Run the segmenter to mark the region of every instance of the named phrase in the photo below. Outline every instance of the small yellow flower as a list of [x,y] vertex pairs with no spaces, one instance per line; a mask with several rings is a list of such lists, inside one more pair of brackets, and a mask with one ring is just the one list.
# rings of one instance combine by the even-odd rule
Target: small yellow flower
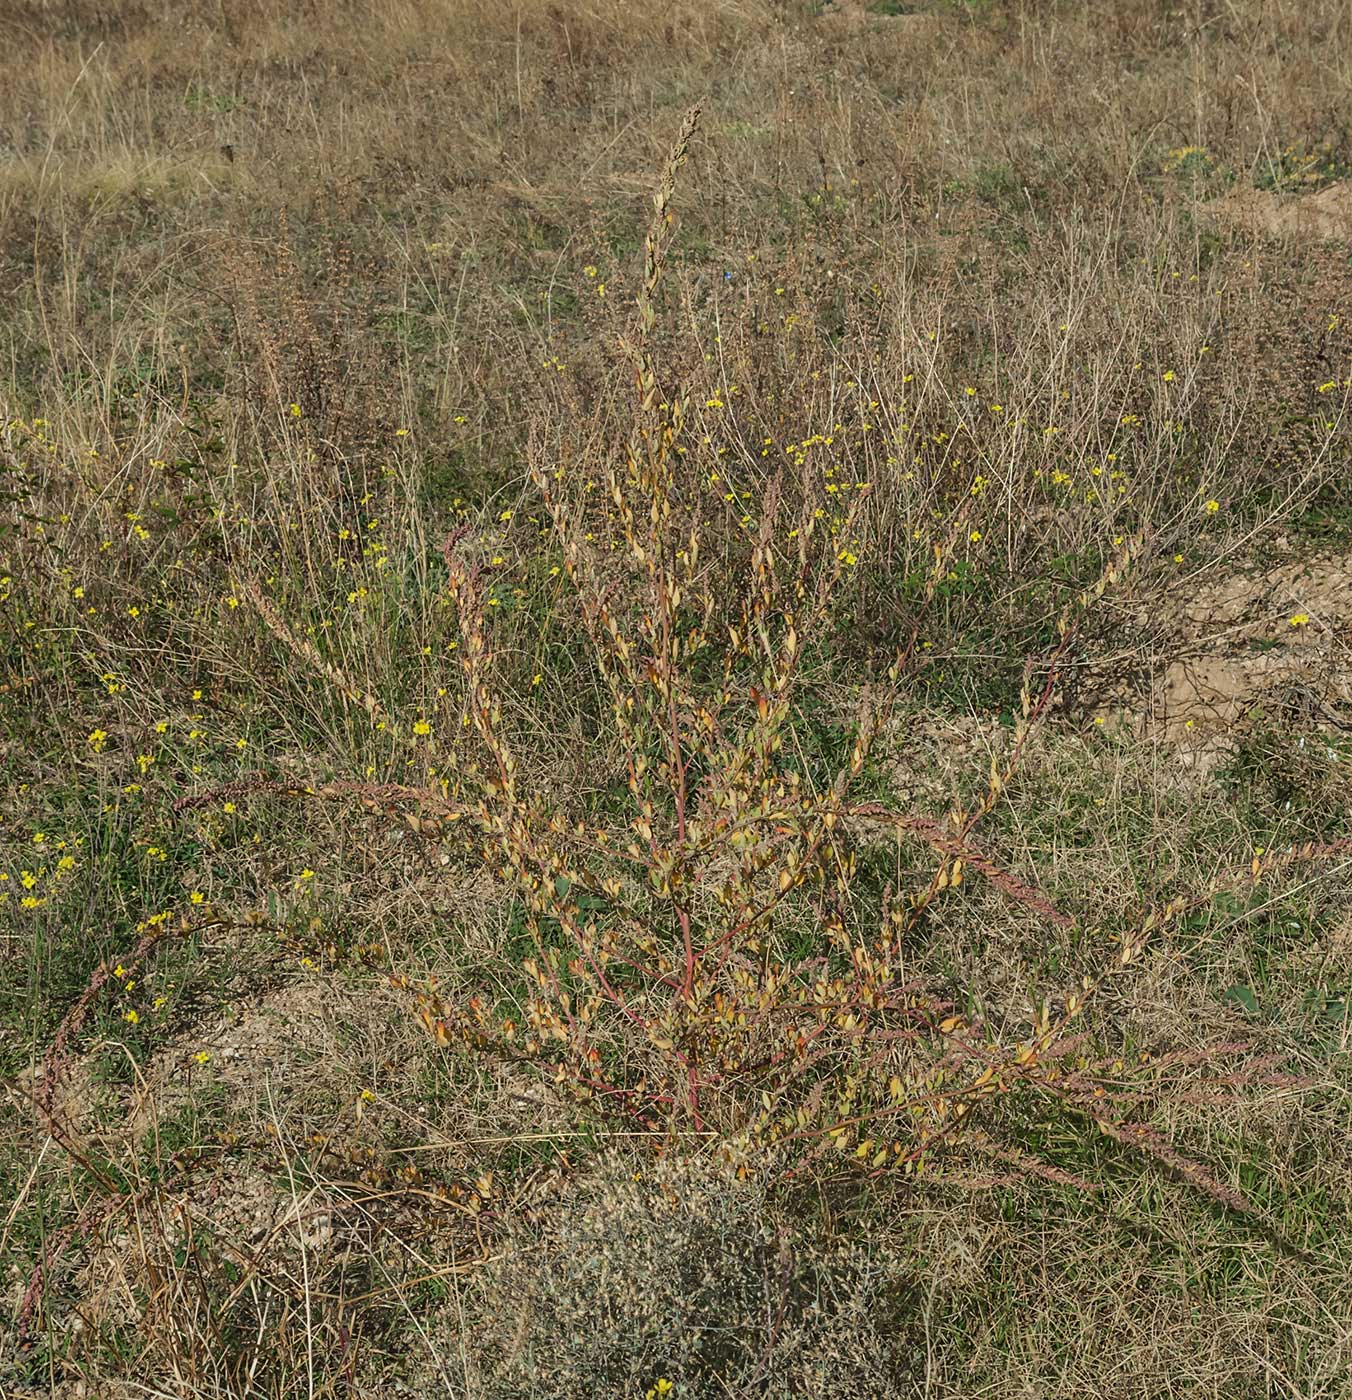
[[1205,504],[1205,509],[1208,514],[1216,514],[1220,509],[1220,504],[1218,500],[1210,499]]
[[194,1056],[195,1062],[200,1065],[206,1063],[210,1060],[211,1056],[209,1052],[205,1050],[199,1050]]
[[204,901],[205,897],[203,892],[199,890],[195,890],[190,893],[190,902],[194,905],[201,905]]
[[413,724],[413,733],[421,738],[431,734],[431,727],[429,723],[424,720],[419,720]]
[[1164,382],[1174,382],[1176,377],[1173,370],[1168,370],[1164,373],[1163,378]]
[[1290,617],[1289,621],[1289,625],[1294,628],[1300,628],[1308,625],[1310,620],[1308,615],[1302,612],[1298,612]]
[[107,732],[100,728],[95,728],[87,737],[87,741],[96,753],[102,751],[107,741],[108,737]]
[[982,537],[982,533],[978,530],[974,530],[970,532],[969,539],[972,542],[979,542]]
[[313,879],[315,875],[315,871],[313,869],[306,867],[300,874],[300,880],[307,881]]
[[133,1008],[124,1013],[123,1019],[132,1025],[136,1025],[139,1021],[139,1015]]

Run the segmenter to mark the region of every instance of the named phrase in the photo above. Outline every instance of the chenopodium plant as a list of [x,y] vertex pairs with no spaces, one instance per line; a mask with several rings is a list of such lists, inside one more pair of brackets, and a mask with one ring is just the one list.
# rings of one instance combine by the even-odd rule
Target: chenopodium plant
[[[1001,798],[1049,701],[1081,616],[1129,569],[1141,541],[1126,541],[1095,584],[1066,604],[1038,684],[1029,665],[1008,756],[993,763],[981,797],[942,820],[901,812],[861,794],[870,754],[903,685],[922,621],[964,524],[960,513],[936,553],[908,640],[876,685],[863,688],[850,742],[832,772],[805,760],[797,716],[810,683],[808,653],[828,629],[853,553],[846,547],[863,494],[843,509],[810,471],[782,469],[761,480],[758,518],[731,520],[683,441],[687,405],[679,391],[663,392],[652,345],[672,194],[698,114],[690,114],[664,175],[647,238],[635,336],[623,344],[636,383],[632,426],[611,460],[574,462],[535,443],[532,473],[577,603],[582,636],[610,710],[609,751],[628,791],[620,820],[524,771],[509,728],[482,573],[464,530],[446,541],[445,558],[461,636],[466,725],[477,739],[477,757],[448,755],[448,793],[429,805],[468,820],[484,859],[518,894],[533,947],[513,1006],[420,991],[420,1016],[440,1044],[460,1044],[541,1068],[594,1114],[661,1137],[706,1140],[741,1173],[772,1162],[789,1174],[827,1154],[871,1174],[921,1170],[939,1154],[995,1156],[1015,1172],[1090,1185],[997,1136],[995,1106],[1021,1095],[1052,1101],[1238,1209],[1244,1199],[1150,1125],[1150,1107],[1200,1065],[1228,1062],[1205,1092],[1279,1080],[1278,1065],[1238,1042],[1123,1061],[1097,1052],[1077,1023],[1105,986],[1134,967],[1151,937],[1222,889],[1258,883],[1278,864],[1344,849],[1348,843],[1271,853],[1187,897],[1174,898],[1102,933],[1113,952],[1060,996],[1037,1007],[1020,1038],[997,1040],[937,990],[907,977],[903,949],[929,905],[974,872],[1056,927],[1078,922],[979,850],[974,830]],[[869,897],[858,877],[854,842],[867,825],[886,827],[931,849],[933,873],[912,892]]]
[[[678,392],[663,398],[650,346],[671,195],[696,120],[692,112],[668,166],[646,242],[636,337],[625,345],[636,383],[636,412],[628,442],[596,469],[606,488],[597,505],[538,449],[533,475],[579,606],[583,635],[606,695],[627,789],[628,820],[618,827],[569,808],[568,798],[525,783],[503,721],[481,575],[459,535],[446,543],[450,588],[457,605],[469,720],[484,750],[475,812],[487,859],[519,890],[536,954],[522,966],[528,987],[520,1014],[501,1016],[476,1000],[457,1010],[430,993],[421,1012],[440,1040],[460,1038],[551,1067],[554,1077],[601,1111],[651,1128],[714,1136],[735,1154],[771,1140],[812,1139],[830,1124],[898,1106],[907,1095],[899,1050],[934,1027],[942,1009],[901,977],[894,945],[858,938],[846,913],[854,860],[840,838],[852,784],[862,773],[884,706],[865,699],[848,759],[829,783],[815,782],[793,758],[793,705],[803,677],[806,640],[823,631],[842,576],[850,518],[828,510],[825,489],[805,476],[765,480],[757,524],[730,534],[684,461],[685,403]],[[901,1154],[910,1145],[880,1141],[877,1152]]]
[[[431,988],[420,994],[420,1015],[441,1044],[458,1042],[538,1065],[596,1112],[657,1133],[709,1138],[741,1170],[766,1150],[790,1171],[811,1155],[841,1151],[871,1171],[917,1168],[934,1149],[960,1138],[973,1103],[1037,1057],[1026,1049],[976,1044],[952,1005],[904,974],[902,946],[927,904],[976,868],[1012,896],[1064,922],[1047,900],[974,850],[970,830],[997,799],[1051,693],[1055,665],[1073,630],[1068,616],[1039,698],[1027,685],[1008,768],[993,768],[984,800],[942,824],[860,799],[861,778],[910,660],[920,622],[877,686],[864,688],[847,752],[827,775],[802,758],[794,716],[807,682],[809,644],[825,634],[850,561],[854,504],[843,509],[810,472],[785,468],[761,481],[758,520],[732,523],[683,444],[687,405],[679,392],[663,393],[651,343],[673,192],[698,115],[690,114],[655,198],[634,337],[622,344],[636,383],[632,428],[609,462],[562,465],[537,443],[532,473],[580,613],[582,635],[609,704],[611,749],[625,777],[627,812],[619,824],[524,775],[506,725],[483,578],[464,530],[446,541],[445,556],[459,622],[468,724],[479,742],[478,760],[459,759],[452,800],[481,834],[483,857],[518,893],[533,946],[518,1003],[505,1010],[476,997],[456,1004]],[[864,822],[892,824],[938,852],[929,886],[906,898],[859,899],[853,833]],[[922,608],[947,570],[951,543],[938,545]],[[1126,565],[1126,553],[1108,571],[1097,593]]]
[[[535,1065],[599,1114],[657,1134],[708,1139],[740,1172],[769,1158],[790,1172],[822,1153],[843,1153],[870,1172],[920,1169],[939,1147],[993,1146],[968,1116],[982,1097],[1041,1084],[1040,1060],[1099,986],[1085,978],[1056,1028],[1045,1006],[1028,1040],[1008,1046],[986,1040],[940,992],[906,975],[903,950],[930,904],[974,872],[1060,927],[1073,923],[1041,893],[982,854],[972,830],[996,804],[1048,702],[1069,626],[1036,696],[1026,679],[1011,751],[971,811],[953,810],[944,821],[898,811],[863,794],[869,755],[889,715],[916,641],[921,613],[881,683],[862,694],[845,754],[828,774],[804,761],[794,711],[810,686],[803,638],[824,634],[842,581],[848,514],[833,521],[809,479],[766,481],[759,521],[747,539],[726,541],[716,564],[701,563],[713,525],[696,493],[679,489],[680,398],[658,402],[651,368],[639,350],[640,409],[653,417],[606,479],[607,503],[589,511],[558,476],[536,475],[579,607],[584,636],[610,704],[610,748],[623,772],[627,809],[618,822],[524,774],[506,727],[482,575],[459,534],[446,543],[449,584],[458,609],[468,722],[482,745],[479,761],[458,760],[451,805],[479,834],[483,858],[518,895],[535,954],[524,961],[521,1003],[506,1010],[477,997],[454,1003],[433,988],[420,993],[420,1016],[437,1039]],[[865,826],[893,828],[935,852],[933,872],[914,893],[877,898],[861,891],[855,842]],[[949,549],[939,546],[925,598],[946,575]],[[1055,1090],[1065,1099],[1091,1069]]]

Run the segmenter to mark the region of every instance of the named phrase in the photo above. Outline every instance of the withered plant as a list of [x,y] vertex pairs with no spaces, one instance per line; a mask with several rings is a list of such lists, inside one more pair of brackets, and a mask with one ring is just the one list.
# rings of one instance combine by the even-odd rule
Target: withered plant
[[[1225,880],[1100,931],[1110,962],[1038,1008],[1021,1039],[997,1040],[964,1013],[972,989],[935,986],[908,973],[907,949],[927,908],[972,873],[1062,931],[1080,921],[980,851],[974,829],[1001,799],[1052,696],[1080,620],[1127,571],[1143,544],[1128,540],[1094,585],[1064,606],[1052,654],[1027,669],[1007,755],[992,765],[981,798],[942,821],[902,811],[870,794],[870,759],[904,688],[922,620],[964,519],[955,515],[902,647],[876,684],[862,689],[845,752],[829,768],[807,756],[797,721],[849,567],[853,518],[865,496],[842,508],[814,474],[788,467],[768,471],[754,513],[732,529],[683,440],[688,409],[679,387],[665,388],[652,349],[674,189],[699,115],[694,110],[684,124],[653,205],[634,335],[623,344],[636,384],[632,430],[610,459],[572,458],[537,441],[531,473],[577,604],[583,641],[608,702],[607,748],[624,780],[613,802],[585,799],[536,774],[512,735],[484,569],[464,529],[445,542],[449,587],[458,612],[468,743],[447,758],[443,797],[425,793],[424,809],[464,820],[483,859],[516,894],[532,947],[515,993],[454,999],[431,987],[417,991],[420,1017],[439,1043],[536,1066],[598,1118],[667,1140],[707,1143],[742,1174],[767,1161],[788,1174],[829,1153],[873,1173],[920,1170],[938,1154],[990,1153],[1019,1170],[1073,1180],[995,1129],[1018,1118],[984,1110],[1020,1094],[1048,1097],[1239,1209],[1244,1200],[1150,1125],[1149,1106],[1180,1074],[1217,1061],[1228,1089],[1271,1079],[1277,1067],[1234,1042],[1187,1054],[1100,1055],[1078,1023],[1106,981],[1138,960],[1152,932],[1212,897]],[[913,887],[870,896],[859,877],[858,845],[870,827],[888,829],[932,852],[933,870]],[[1258,881],[1277,860],[1316,855],[1311,847],[1255,861],[1229,882]]]

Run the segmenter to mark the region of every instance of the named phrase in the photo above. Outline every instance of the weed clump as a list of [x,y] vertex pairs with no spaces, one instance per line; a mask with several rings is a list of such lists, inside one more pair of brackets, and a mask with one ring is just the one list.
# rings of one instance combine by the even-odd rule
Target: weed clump
[[907,1281],[867,1243],[824,1243],[810,1224],[777,1223],[763,1184],[736,1181],[700,1160],[662,1161],[636,1173],[626,1159],[610,1155],[600,1160],[579,1191],[515,1221],[475,1289],[473,1326],[484,1398],[511,1400],[541,1393],[622,1396],[666,1394],[663,1383],[689,1395],[717,1394],[721,1386],[761,1393],[867,1397],[906,1381],[915,1346]]

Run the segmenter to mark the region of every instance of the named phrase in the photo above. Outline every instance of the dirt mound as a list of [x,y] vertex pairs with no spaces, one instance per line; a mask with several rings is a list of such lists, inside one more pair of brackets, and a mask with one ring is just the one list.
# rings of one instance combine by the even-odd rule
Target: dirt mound
[[1253,189],[1237,190],[1207,205],[1205,210],[1215,222],[1226,227],[1270,237],[1287,237],[1316,241],[1352,238],[1352,183],[1340,182],[1309,194],[1285,195]]

